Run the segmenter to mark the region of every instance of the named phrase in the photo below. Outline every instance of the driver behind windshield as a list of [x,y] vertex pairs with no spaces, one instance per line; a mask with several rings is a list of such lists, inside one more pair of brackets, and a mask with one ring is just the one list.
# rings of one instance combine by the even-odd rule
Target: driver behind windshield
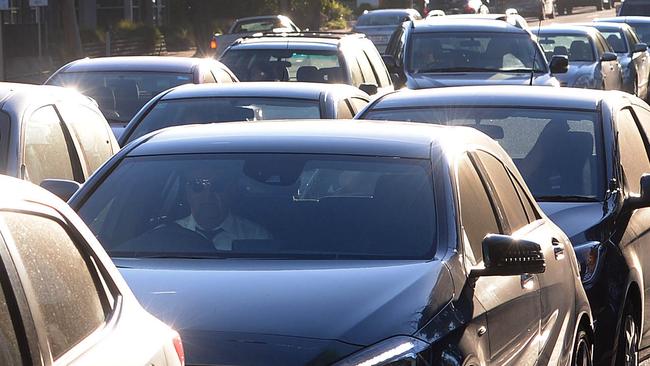
[[271,239],[270,234],[261,226],[231,212],[231,206],[236,196],[237,182],[225,170],[217,169],[209,165],[202,165],[191,168],[188,172],[184,189],[184,193],[190,209],[189,215],[174,222],[186,229],[193,231],[211,241],[217,250],[232,250],[232,244],[234,240],[265,239]]

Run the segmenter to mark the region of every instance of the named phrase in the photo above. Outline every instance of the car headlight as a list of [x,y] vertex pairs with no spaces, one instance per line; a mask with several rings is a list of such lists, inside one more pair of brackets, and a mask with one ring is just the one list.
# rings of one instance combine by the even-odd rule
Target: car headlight
[[578,88],[591,88],[593,84],[593,79],[591,75],[580,75],[576,80],[573,85],[573,87]]
[[348,357],[334,364],[334,366],[417,366],[418,354],[429,347],[427,343],[411,337],[401,336],[385,340],[355,353]]
[[600,268],[599,264],[602,252],[604,251],[604,246],[599,242],[595,241],[591,241],[575,246],[574,248],[580,267],[580,273],[583,284],[588,285],[593,281]]

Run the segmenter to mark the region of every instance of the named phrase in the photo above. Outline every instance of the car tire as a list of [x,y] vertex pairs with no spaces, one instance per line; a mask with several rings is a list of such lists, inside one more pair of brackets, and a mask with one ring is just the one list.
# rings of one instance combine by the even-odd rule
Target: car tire
[[615,366],[637,366],[639,361],[638,357],[639,329],[634,318],[633,305],[629,303],[627,303],[624,309],[618,337],[618,343]]
[[576,335],[573,348],[571,366],[593,366],[593,343],[590,336],[584,328],[580,326]]

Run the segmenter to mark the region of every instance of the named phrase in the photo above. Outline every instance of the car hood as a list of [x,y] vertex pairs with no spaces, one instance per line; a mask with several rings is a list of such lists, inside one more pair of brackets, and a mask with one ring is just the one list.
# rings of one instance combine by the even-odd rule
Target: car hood
[[580,203],[574,202],[538,202],[541,208],[552,221],[562,229],[571,240],[573,245],[578,245],[584,242],[584,233],[588,230],[599,224],[604,218],[603,203],[599,202]]
[[189,363],[224,364],[230,363],[251,364],[288,355],[280,364],[305,364],[316,359],[329,363],[359,349],[394,335],[413,334],[445,304],[451,299],[453,291],[450,275],[445,266],[438,261],[422,262],[363,262],[277,261],[226,259],[205,260],[199,259],[132,260],[116,259],[116,263],[138,299],[147,310],[179,331],[184,341]]
[[[439,73],[411,74],[407,75],[407,87],[410,89],[419,89],[441,87],[484,85],[526,85],[530,83],[530,73],[505,73],[483,72],[468,72],[466,73]],[[547,74],[537,74],[533,79],[533,85],[559,86],[557,79]]]
[[588,75],[594,78],[595,74],[595,69],[598,63],[592,62],[578,62],[572,61],[569,67],[567,72],[562,74],[556,74],[555,76],[560,82],[562,86],[573,86],[578,78],[583,75]]

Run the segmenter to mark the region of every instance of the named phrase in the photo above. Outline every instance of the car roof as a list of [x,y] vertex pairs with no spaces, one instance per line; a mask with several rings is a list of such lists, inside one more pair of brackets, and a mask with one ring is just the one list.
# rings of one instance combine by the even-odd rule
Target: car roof
[[454,18],[454,16],[441,16],[439,17],[432,17],[427,19],[412,21],[412,26],[415,32],[454,32],[492,32],[515,33],[527,33],[526,31],[505,21],[486,18],[477,17],[470,23],[463,21],[459,21],[459,19],[469,19],[465,17]]
[[488,106],[518,108],[522,107],[527,108],[572,109],[593,111],[597,109],[601,101],[609,96],[623,97],[625,93],[612,91],[606,92],[588,89],[558,88],[543,86],[466,86],[415,90],[407,90],[396,93],[387,94],[372,105],[371,109],[412,108],[441,107],[452,106],[465,107]]
[[288,48],[289,44],[307,48],[313,48],[334,49],[342,42],[352,39],[365,39],[365,35],[358,33],[319,32],[296,32],[294,33],[266,33],[262,35],[257,35],[242,37],[233,44],[230,48],[250,48],[254,49],[261,48],[273,48],[283,47]]
[[191,73],[196,66],[206,62],[214,62],[211,60],[207,61],[201,58],[158,56],[122,56],[118,57],[87,58],[74,61],[67,65],[61,72],[90,72],[113,71],[141,71],[164,72]]
[[626,29],[630,27],[629,25],[625,23],[611,22],[593,22],[591,23],[579,23],[579,25],[588,26],[590,26],[600,30],[611,31],[616,31]]
[[640,16],[620,16],[622,17],[618,17],[598,18],[594,19],[594,22],[598,22],[625,23],[650,23],[650,17]]
[[95,102],[73,89],[56,86],[27,84],[0,82],[0,108],[5,109],[10,108],[20,112],[37,101],[43,105],[50,104],[64,100],[70,101],[74,100],[83,104],[90,104]]
[[154,132],[136,141],[133,148],[127,152],[127,156],[163,155],[197,153],[296,153],[331,154],[373,156],[383,156],[426,159],[430,158],[431,145],[453,141],[456,147],[465,139],[477,134],[468,128],[449,127],[403,122],[397,122],[346,120],[310,120],[308,121],[269,121],[220,123],[172,127]]
[[[551,25],[539,27],[539,34],[555,34],[578,35],[588,35],[593,36],[599,31],[591,26],[582,25],[566,24],[553,24]],[[530,33],[537,34],[538,30],[534,29]]]
[[173,89],[163,96],[160,100],[212,97],[274,97],[318,100],[322,93],[343,93],[346,95],[364,95],[359,89],[349,85],[337,84],[294,82],[247,82],[245,83],[203,84],[198,85],[188,84],[177,87]]

